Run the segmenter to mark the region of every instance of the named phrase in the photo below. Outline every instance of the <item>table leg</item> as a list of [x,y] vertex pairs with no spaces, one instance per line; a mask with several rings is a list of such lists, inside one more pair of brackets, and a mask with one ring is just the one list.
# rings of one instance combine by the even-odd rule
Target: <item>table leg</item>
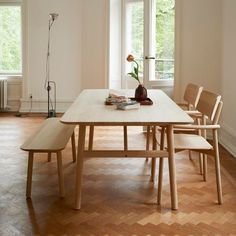
[[76,162],[76,153],[75,138],[75,134],[74,131],[71,137],[71,140],[72,150],[73,162]]
[[[146,150],[149,150],[150,144],[150,128],[152,127],[148,126],[147,127],[146,141]],[[146,161],[148,161],[148,157],[146,157]]]
[[77,155],[76,162],[77,160],[76,167],[76,171],[75,190],[75,209],[80,209],[81,205],[81,193],[82,183],[83,165],[83,154],[85,146],[85,140],[86,126],[84,125],[80,125],[79,128],[79,134],[77,151]]
[[168,155],[169,173],[170,186],[171,200],[171,206],[173,210],[177,210],[178,208],[178,199],[177,190],[176,175],[176,171],[174,155],[174,146],[173,129],[173,125],[168,125],[167,128],[167,137],[168,151],[169,155]]
[[[154,182],[156,170],[156,158],[152,158],[151,167],[151,177],[150,181],[153,182]],[[156,133],[156,126],[153,126],[152,131],[152,136],[153,140],[152,143],[152,150],[157,150],[157,146]]]
[[88,148],[91,152],[93,148],[93,143],[94,131],[94,127],[95,126],[91,125],[89,131],[89,144]]
[[[163,180],[163,174],[164,162],[164,158],[160,158],[159,161],[159,168],[158,185],[157,202],[158,205],[162,204],[161,203],[162,184]],[[165,146],[165,127],[162,127],[161,134],[160,146],[160,150],[164,150]]]
[[123,126],[124,141],[124,150],[127,151],[128,149],[128,139],[127,126]]

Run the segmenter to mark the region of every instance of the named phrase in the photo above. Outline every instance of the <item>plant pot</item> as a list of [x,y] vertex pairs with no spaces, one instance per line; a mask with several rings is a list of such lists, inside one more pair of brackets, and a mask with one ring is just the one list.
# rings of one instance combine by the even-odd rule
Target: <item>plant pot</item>
[[135,93],[135,99],[138,101],[143,101],[147,99],[147,90],[143,85],[139,84],[140,85],[136,88]]

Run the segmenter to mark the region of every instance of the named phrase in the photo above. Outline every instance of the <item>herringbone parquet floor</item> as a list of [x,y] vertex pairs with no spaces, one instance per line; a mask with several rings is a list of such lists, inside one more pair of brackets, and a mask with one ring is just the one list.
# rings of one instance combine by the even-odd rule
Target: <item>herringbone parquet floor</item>
[[[236,235],[236,161],[221,147],[222,178],[224,199],[224,204],[220,206],[216,204],[216,191],[214,173],[214,163],[212,157],[209,157],[209,176],[207,182],[203,182],[199,172],[197,154],[191,162],[185,152],[176,155],[177,173],[179,200],[179,211],[171,211],[168,178],[168,165],[165,161],[164,185],[161,206],[156,206],[156,198],[157,184],[149,183],[150,161],[146,163],[145,159],[87,159],[84,164],[82,207],[80,211],[73,210],[73,188],[75,164],[72,163],[70,143],[63,153],[63,163],[66,187],[66,198],[61,200],[58,196],[58,191],[56,161],[54,156],[51,163],[46,162],[47,158],[44,154],[36,154],[33,177],[32,201],[25,201],[25,188],[27,161],[27,154],[19,149],[24,139],[32,133],[44,119],[33,117],[17,118],[9,116],[0,116],[0,236],[23,235],[86,235],[111,236],[116,235],[133,236],[150,235],[154,236],[161,235]],[[122,127],[110,128],[99,127],[95,129],[95,148],[122,148]],[[145,147],[145,137],[140,128],[134,127],[129,127],[129,140],[130,148]]]

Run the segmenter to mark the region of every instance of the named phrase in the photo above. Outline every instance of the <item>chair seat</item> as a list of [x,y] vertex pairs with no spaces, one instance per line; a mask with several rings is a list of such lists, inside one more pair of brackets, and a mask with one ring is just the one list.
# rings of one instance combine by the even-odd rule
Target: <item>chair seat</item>
[[209,150],[213,148],[203,137],[198,135],[192,134],[174,134],[174,141],[175,149],[181,149],[198,150]]

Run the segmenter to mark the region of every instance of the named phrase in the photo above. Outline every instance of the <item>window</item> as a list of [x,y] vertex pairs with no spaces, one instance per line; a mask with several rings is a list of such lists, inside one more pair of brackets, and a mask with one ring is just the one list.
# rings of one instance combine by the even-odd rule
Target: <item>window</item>
[[[174,73],[175,29],[175,0],[124,0],[124,15],[123,30],[124,34],[123,41],[124,52],[123,59],[129,54],[132,54],[136,58],[140,65],[141,69],[141,73],[140,75],[146,87],[151,88],[157,85],[173,85]],[[130,86],[127,74],[130,70],[130,63],[124,61],[125,65],[123,73],[124,81],[128,81],[127,87],[131,87]]]
[[155,52],[155,59],[156,57],[155,66],[155,79],[174,79],[174,40],[174,28],[175,20],[174,22],[175,14],[175,0],[165,0],[167,1],[159,0],[155,0],[156,23],[155,44],[156,45]]
[[[143,39],[144,41],[144,5],[143,1],[128,1],[126,4],[126,21],[127,19],[126,26],[126,51],[130,53],[126,53],[127,55],[130,54],[134,55],[136,59],[140,66],[140,73],[143,74],[143,70],[144,46]],[[130,62],[127,66],[129,71],[131,70]]]
[[0,2],[0,75],[22,75],[22,41],[21,12],[21,7],[19,4],[15,4],[7,5]]

